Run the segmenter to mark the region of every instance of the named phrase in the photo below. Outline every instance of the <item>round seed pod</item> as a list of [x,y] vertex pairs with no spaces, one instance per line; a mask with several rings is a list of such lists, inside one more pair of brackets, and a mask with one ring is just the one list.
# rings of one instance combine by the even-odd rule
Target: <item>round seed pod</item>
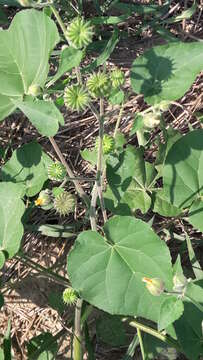
[[89,78],[87,81],[87,86],[88,90],[92,97],[97,98],[104,98],[104,97],[109,95],[111,87],[111,84],[108,77],[105,73],[99,72],[97,73],[93,73]]
[[[103,140],[102,144],[103,154],[108,154],[112,152],[114,150],[115,142],[114,138],[106,134],[104,134],[103,139]],[[95,147],[98,152],[99,144],[99,138],[97,138],[95,143]]]
[[66,35],[68,39],[70,44],[74,47],[78,49],[80,49],[87,46],[87,45],[91,43],[93,35],[93,29],[89,21],[85,21],[83,17],[77,17],[70,23],[67,29]]
[[63,181],[66,175],[66,170],[64,166],[64,165],[59,162],[56,162],[48,166],[48,177],[50,180],[57,181]]
[[79,112],[80,111],[85,109],[88,105],[89,101],[89,97],[87,91],[80,85],[75,84],[77,85],[72,85],[65,88],[64,95],[64,100],[66,107],[74,111],[75,110]]
[[72,288],[68,288],[63,291],[63,300],[66,305],[74,305],[76,302],[78,298],[76,293],[74,289]]
[[110,77],[113,89],[114,88],[118,88],[124,84],[125,80],[125,76],[123,72],[124,71],[122,71],[118,68],[115,69],[111,72]]
[[72,194],[65,191],[62,192],[62,193],[57,196],[56,197],[54,200],[54,207],[56,211],[57,212],[62,216],[68,215],[70,213],[74,211],[75,203],[75,199],[73,195]]

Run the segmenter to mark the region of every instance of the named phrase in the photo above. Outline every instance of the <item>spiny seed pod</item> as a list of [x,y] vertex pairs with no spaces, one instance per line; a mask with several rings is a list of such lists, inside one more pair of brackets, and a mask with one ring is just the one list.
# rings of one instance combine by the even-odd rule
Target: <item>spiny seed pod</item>
[[[114,138],[106,134],[104,134],[102,144],[103,154],[107,154],[111,153],[114,149],[115,143]],[[99,144],[99,138],[97,138],[95,143],[95,147],[98,152]]]
[[175,275],[173,278],[173,285],[174,283],[173,290],[175,291],[182,292],[186,289],[187,285],[188,282],[186,277],[184,275],[180,274],[179,275]]
[[51,203],[51,199],[50,192],[47,188],[47,190],[43,190],[40,192],[38,197],[36,201],[35,199],[35,205],[38,206],[46,206],[50,204]]
[[146,283],[146,286],[148,290],[152,295],[156,296],[160,296],[164,291],[165,286],[164,282],[160,279],[156,278],[149,278],[145,277],[141,280]]
[[161,117],[160,113],[155,113],[151,112],[149,113],[144,115],[143,118],[143,122],[145,127],[149,129],[153,129],[154,128],[160,124]]
[[73,195],[65,191],[62,192],[62,193],[57,196],[56,197],[54,200],[54,207],[57,212],[62,216],[68,215],[70,213],[74,211],[75,201],[75,199]]
[[125,80],[125,76],[123,72],[118,68],[115,69],[111,72],[110,77],[112,85],[113,88],[117,88],[123,85]]
[[67,87],[66,86],[64,93],[64,100],[66,107],[72,109],[70,110],[75,110],[79,112],[79,111],[84,110],[87,106],[89,102],[89,97],[87,92],[82,86],[78,85],[72,85]]
[[66,170],[64,166],[64,165],[59,162],[55,162],[48,166],[48,177],[50,180],[57,181],[63,181],[63,180],[66,175]]
[[76,17],[70,24],[67,29],[67,30],[66,34],[69,41],[72,46],[78,49],[80,49],[87,46],[92,40],[93,33],[93,29],[89,21],[85,21],[82,17]]
[[42,94],[42,89],[39,85],[35,84],[32,84],[34,85],[30,85],[30,87],[28,89],[28,95],[31,95],[35,97],[40,96],[38,95]]
[[70,288],[68,288],[63,291],[63,300],[65,304],[70,305],[74,305],[76,303],[77,299],[77,295],[74,289]]
[[88,90],[93,97],[96,98],[102,98],[109,95],[110,89],[111,88],[110,83],[108,76],[105,73],[99,72],[91,75],[87,81],[87,86]]

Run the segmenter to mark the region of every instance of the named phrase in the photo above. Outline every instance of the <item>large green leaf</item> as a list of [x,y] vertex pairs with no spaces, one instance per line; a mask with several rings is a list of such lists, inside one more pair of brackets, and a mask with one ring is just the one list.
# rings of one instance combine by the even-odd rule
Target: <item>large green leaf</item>
[[137,93],[143,94],[146,101],[150,104],[158,103],[162,100],[174,100],[178,99],[185,94],[185,93],[190,87],[199,73],[203,68],[203,44],[199,42],[187,43],[178,42],[176,43],[170,43],[166,45],[154,47],[147,51],[141,56],[136,59],[133,63],[131,74],[131,82],[133,90]]
[[180,319],[179,319],[174,323],[176,334],[183,351],[186,355],[188,360],[196,360],[200,359],[203,354],[202,333],[202,312],[196,308],[193,304],[188,302],[184,302],[184,312]]
[[5,181],[9,181],[17,183],[23,184],[25,188],[27,196],[33,196],[38,193],[41,189],[44,183],[48,177],[42,150],[40,145],[35,142],[31,142],[22,146],[13,152],[11,159],[2,167],[1,172],[1,178]]
[[53,136],[58,132],[59,123],[64,124],[64,120],[62,115],[58,109],[53,102],[41,100],[37,100],[33,101],[28,98],[23,101],[16,101],[14,102],[17,107],[20,108],[23,113],[28,117],[32,124],[36,127],[40,134],[47,136]]
[[191,207],[189,221],[201,230],[202,226],[201,216],[203,212],[201,201],[198,201],[203,193],[203,130],[195,130],[182,137],[173,145],[168,153],[163,171],[164,193],[170,199],[171,203],[178,207],[187,208],[195,201],[194,205]]
[[156,171],[153,165],[149,163],[144,161],[143,155],[143,151],[140,149],[135,149],[128,148],[124,152],[119,154],[119,156],[114,156],[110,157],[107,161],[107,177],[111,190],[118,202],[126,203],[130,207],[132,211],[139,209],[145,214],[149,209],[151,204],[151,198],[149,193],[153,187],[153,182],[156,176]]
[[33,9],[31,10],[24,10],[16,14],[8,30],[2,30],[0,33],[0,114],[0,120],[9,115],[15,108],[14,104],[10,100],[10,98],[18,99],[22,99],[24,94],[28,94],[30,85],[38,85],[43,87],[46,80],[49,68],[48,60],[49,60],[50,53],[55,46],[59,39],[57,28],[54,22],[42,12]]
[[164,191],[169,197],[171,202],[177,206],[184,208],[188,206],[203,193],[203,130],[195,130],[184,136],[173,145],[167,156],[163,173]]
[[133,217],[123,216],[115,216],[106,222],[104,227],[105,237],[94,231],[85,231],[80,234],[77,239],[75,245],[68,258],[68,271],[73,288],[77,290],[82,297],[90,303],[112,314],[121,314],[125,315],[142,316],[157,321],[161,304],[166,297],[162,295],[157,297],[151,295],[145,287],[142,278],[146,276],[160,278],[164,281],[169,290],[172,286],[172,269],[169,251],[167,247],[152,230],[149,225]]
[[19,184],[15,184],[8,182],[1,182],[0,185],[0,250],[5,251],[10,258],[17,252],[20,246],[20,242],[23,234],[23,226],[21,220],[23,214],[25,210],[25,206],[21,198],[24,194],[24,190],[23,186]]

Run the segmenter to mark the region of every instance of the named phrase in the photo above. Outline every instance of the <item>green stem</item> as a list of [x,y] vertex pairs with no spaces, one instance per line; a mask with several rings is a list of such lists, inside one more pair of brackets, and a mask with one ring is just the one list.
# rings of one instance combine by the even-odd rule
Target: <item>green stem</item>
[[142,337],[141,331],[138,327],[137,329],[137,333],[139,341],[140,347],[142,358],[144,360],[145,360],[145,354],[143,342]]
[[179,351],[181,352],[181,350],[177,341],[173,339],[166,335],[164,335],[161,333],[160,333],[154,329],[151,328],[143,324],[142,324],[135,320],[134,320],[129,323],[129,324],[134,327],[138,330],[139,329],[146,333],[147,333],[159,339],[165,343],[166,343],[175,348]]
[[124,103],[122,103],[119,113],[116,123],[113,136],[115,138],[118,131],[120,125],[120,121],[121,121],[124,108]]
[[[74,178],[74,175],[68,164],[65,159],[62,153],[53,137],[49,137],[49,139],[53,147],[61,162],[65,167],[68,175],[70,178]],[[84,191],[80,184],[79,184],[78,180],[72,180],[75,186],[76,190],[81,198],[83,200],[87,207],[89,207],[90,203],[89,197],[87,195]]]
[[76,360],[82,360],[82,355],[83,357],[82,351],[82,347],[81,340],[82,342],[81,329],[81,315],[82,303],[83,303],[82,299],[78,299],[76,304],[75,315],[75,326],[74,331],[73,350],[73,359]]
[[50,5],[50,7],[54,15],[55,16],[58,23],[62,31],[67,42],[69,43],[66,33],[66,28],[64,23],[60,16],[58,11],[57,10],[54,5]]

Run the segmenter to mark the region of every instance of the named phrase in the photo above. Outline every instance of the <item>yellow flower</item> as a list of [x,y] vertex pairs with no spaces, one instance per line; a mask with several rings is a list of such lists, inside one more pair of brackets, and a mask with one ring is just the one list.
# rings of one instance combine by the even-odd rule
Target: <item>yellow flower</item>
[[160,296],[164,291],[165,285],[163,281],[161,279],[157,278],[150,278],[144,277],[143,276],[142,281],[146,283],[146,286],[148,290],[152,295],[156,296]]

